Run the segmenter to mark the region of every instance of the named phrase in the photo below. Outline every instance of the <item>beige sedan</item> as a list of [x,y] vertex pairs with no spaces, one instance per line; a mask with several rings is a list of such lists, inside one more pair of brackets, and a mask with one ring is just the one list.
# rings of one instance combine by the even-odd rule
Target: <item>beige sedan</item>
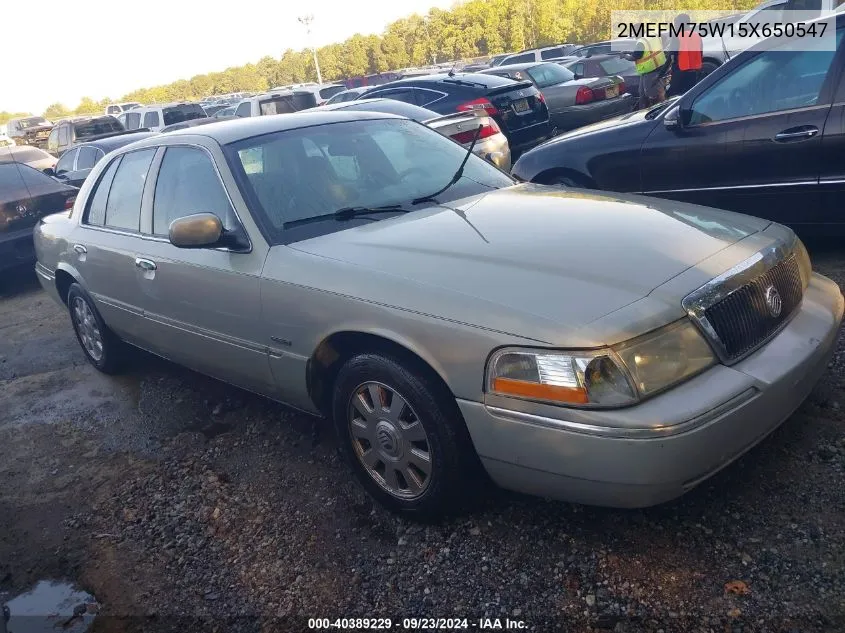
[[71,324],[90,363],[106,373],[119,370],[127,343],[334,422],[342,452],[366,489],[384,505],[411,516],[434,515],[465,504],[486,475],[505,488],[577,502],[630,507],[654,504],[679,496],[750,449],[789,416],[810,391],[831,357],[844,310],[837,284],[813,272],[807,252],[791,230],[764,220],[690,205],[562,188],[522,185],[475,155],[418,122],[385,114],[316,111],[209,124],[139,141],[103,158],[83,185],[71,214],[52,215],[36,228],[37,271],[43,287],[69,311]]

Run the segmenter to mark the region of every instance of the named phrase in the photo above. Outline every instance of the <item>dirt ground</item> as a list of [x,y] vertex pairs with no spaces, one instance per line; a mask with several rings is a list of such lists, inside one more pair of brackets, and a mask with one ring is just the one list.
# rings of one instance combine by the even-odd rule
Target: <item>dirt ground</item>
[[[678,501],[648,510],[628,511],[589,508],[492,491],[473,512],[439,525],[414,525],[374,507],[337,458],[333,439],[325,423],[139,352],[130,371],[117,379],[100,375],[83,359],[65,312],[40,291],[33,275],[26,271],[0,288],[0,600],[30,588],[39,579],[70,579],[94,595],[102,605],[94,630],[308,630],[308,617],[390,617],[396,629],[408,618],[467,618],[466,628],[478,628],[482,617],[510,619],[536,631],[820,631],[845,631],[845,348],[841,342],[827,373],[806,402],[775,434],[735,464]],[[810,245],[816,269],[845,285],[845,252],[834,245]]]

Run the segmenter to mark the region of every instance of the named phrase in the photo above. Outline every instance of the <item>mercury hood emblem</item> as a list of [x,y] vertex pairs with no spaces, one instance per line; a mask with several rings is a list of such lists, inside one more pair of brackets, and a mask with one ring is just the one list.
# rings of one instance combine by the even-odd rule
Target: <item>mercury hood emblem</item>
[[782,299],[777,289],[772,285],[767,288],[765,292],[765,302],[771,317],[776,318],[782,313]]

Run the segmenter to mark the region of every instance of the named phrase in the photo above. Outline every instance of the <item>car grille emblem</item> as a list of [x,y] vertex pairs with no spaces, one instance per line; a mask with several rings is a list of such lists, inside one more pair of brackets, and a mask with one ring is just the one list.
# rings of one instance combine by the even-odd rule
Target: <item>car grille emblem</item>
[[765,302],[771,316],[771,317],[776,318],[780,316],[782,309],[782,299],[777,289],[772,285],[765,290]]

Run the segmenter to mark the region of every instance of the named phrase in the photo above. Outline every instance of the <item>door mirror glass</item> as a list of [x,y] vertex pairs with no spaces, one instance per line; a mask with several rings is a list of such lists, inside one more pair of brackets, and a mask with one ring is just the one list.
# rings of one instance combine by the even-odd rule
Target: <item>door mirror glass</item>
[[670,109],[663,118],[663,122],[666,129],[671,130],[679,129],[683,127],[682,116],[682,112],[681,107],[677,106]]
[[210,213],[198,213],[176,219],[169,226],[169,241],[175,246],[182,248],[203,248],[215,246],[219,244],[223,231],[222,221],[215,215]]

